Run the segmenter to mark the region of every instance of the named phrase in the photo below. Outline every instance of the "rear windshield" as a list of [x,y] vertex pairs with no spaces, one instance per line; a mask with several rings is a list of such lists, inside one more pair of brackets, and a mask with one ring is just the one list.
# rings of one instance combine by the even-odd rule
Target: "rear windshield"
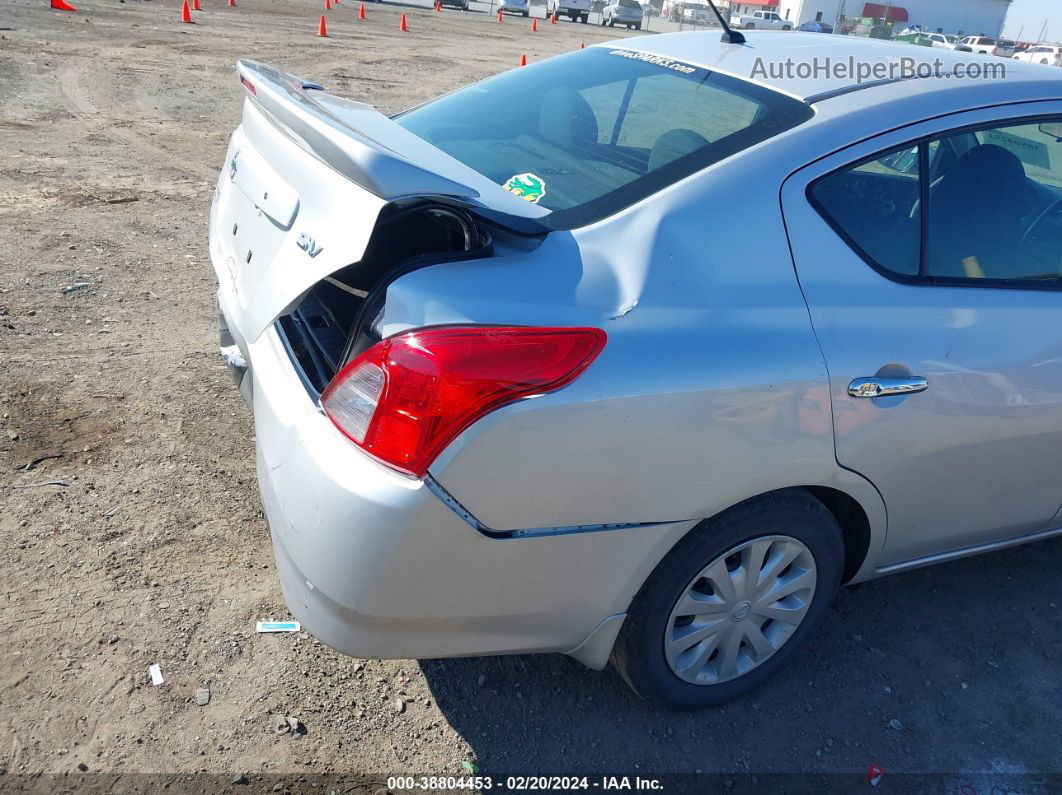
[[619,0],[618,5],[622,7],[641,10],[641,6],[637,0]]
[[980,45],[995,45],[995,40],[990,38],[981,38],[976,42]]
[[541,220],[549,228],[570,229],[598,221],[695,172],[806,121],[814,114],[808,105],[772,90],[688,64],[630,50],[595,47],[553,58],[526,68],[518,68],[434,100],[394,118],[399,124],[505,188],[552,211]]

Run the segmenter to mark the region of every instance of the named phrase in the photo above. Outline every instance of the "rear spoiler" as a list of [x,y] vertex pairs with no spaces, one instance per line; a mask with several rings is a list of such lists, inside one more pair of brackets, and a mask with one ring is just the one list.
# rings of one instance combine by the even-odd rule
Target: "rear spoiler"
[[[294,135],[305,149],[336,171],[375,195],[388,201],[417,196],[450,197],[462,203],[485,207],[506,216],[528,219],[539,219],[549,211],[522,200],[399,125],[370,105],[325,94],[319,86],[260,63],[242,59],[237,62],[238,72],[251,100],[278,124]],[[480,200],[482,193],[489,193],[489,205]]]

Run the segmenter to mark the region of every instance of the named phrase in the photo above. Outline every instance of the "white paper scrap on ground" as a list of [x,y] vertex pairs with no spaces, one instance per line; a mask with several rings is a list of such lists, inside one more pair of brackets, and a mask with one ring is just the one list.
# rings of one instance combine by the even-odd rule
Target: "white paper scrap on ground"
[[149,667],[149,673],[153,686],[161,686],[165,681],[162,674],[160,666],[157,664],[151,664]]
[[301,627],[300,622],[294,621],[258,621],[256,624],[256,632],[261,633],[273,633],[296,632],[300,631]]

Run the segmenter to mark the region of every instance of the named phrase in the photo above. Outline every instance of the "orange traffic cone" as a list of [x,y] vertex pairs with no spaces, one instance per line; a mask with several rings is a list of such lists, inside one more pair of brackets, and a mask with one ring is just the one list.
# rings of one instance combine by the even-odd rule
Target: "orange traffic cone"
[[364,3],[361,3],[358,18],[361,20],[365,20],[366,18],[365,6]]
[[331,10],[331,0],[325,0],[325,10]]
[[521,54],[520,67],[525,67],[527,64],[527,60],[526,53]]
[[437,13],[442,11],[441,10],[441,0],[436,0],[435,6],[435,10]]
[[231,7],[236,7],[236,0],[228,0],[228,6]]
[[557,16],[555,11],[554,13],[551,17],[551,24],[557,24]]
[[192,10],[197,11],[201,11],[202,9],[200,4],[200,0],[193,0]]
[[580,42],[580,49],[584,49],[585,48],[585,44],[584,42]]
[[50,6],[52,9],[69,12],[75,12],[77,11],[76,7],[70,5],[63,0],[51,0]]
[[182,14],[181,19],[182,23],[194,24],[191,15],[188,0],[184,0],[182,7]]
[[538,29],[537,24],[537,19],[533,19],[532,22],[531,31],[536,33]]
[[404,32],[408,32],[407,17],[404,12],[401,16],[400,25],[400,31]]
[[321,15],[319,24],[318,37],[328,37],[327,30],[326,21],[326,17],[323,15]]
[[503,22],[503,15],[502,11],[499,10],[497,17],[497,21],[499,24]]

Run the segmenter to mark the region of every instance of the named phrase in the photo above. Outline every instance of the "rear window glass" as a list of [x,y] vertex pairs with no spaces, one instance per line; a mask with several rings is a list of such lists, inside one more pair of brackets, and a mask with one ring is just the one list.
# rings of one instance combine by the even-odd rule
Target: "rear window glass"
[[502,186],[552,211],[541,221],[550,228],[566,229],[593,223],[697,171],[804,122],[814,114],[810,106],[772,90],[685,63],[623,49],[589,48],[507,72],[398,115],[394,121]]
[[635,0],[619,0],[619,6],[627,8],[636,9],[640,10],[641,8],[640,3]]

